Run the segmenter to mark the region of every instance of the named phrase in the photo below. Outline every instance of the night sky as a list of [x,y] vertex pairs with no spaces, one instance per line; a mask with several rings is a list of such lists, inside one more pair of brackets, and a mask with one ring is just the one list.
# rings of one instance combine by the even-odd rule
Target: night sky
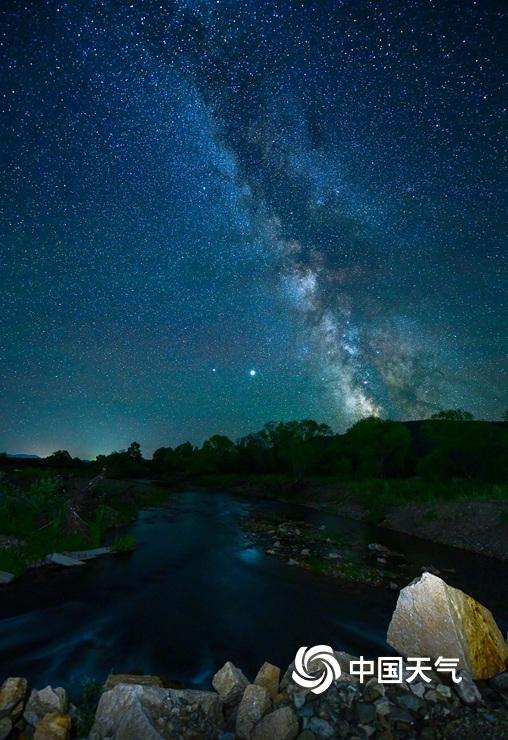
[[502,3],[419,1],[410,2],[226,0],[16,2],[2,2],[0,75],[2,183],[0,234],[0,450],[46,454],[63,447],[85,458],[139,441],[144,452],[190,439],[197,444],[216,431],[238,437],[274,419],[316,418],[341,431],[359,418],[374,413],[391,418],[422,418],[443,407],[464,407],[480,418],[499,418],[506,408],[506,212],[503,131],[506,109]]

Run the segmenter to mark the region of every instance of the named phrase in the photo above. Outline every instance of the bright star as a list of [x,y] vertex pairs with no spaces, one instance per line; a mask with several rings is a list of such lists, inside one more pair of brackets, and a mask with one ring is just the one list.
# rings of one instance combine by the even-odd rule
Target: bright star
[[253,377],[254,376],[256,375],[256,371],[255,369],[251,369],[249,372],[249,375]]

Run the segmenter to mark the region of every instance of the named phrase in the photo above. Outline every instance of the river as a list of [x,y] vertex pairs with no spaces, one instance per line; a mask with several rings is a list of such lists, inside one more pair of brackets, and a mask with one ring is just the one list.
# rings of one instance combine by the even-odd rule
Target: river
[[138,542],[135,552],[103,557],[77,568],[32,571],[0,591],[0,676],[23,675],[36,687],[63,685],[76,697],[85,679],[104,680],[109,672],[151,673],[192,688],[209,688],[213,673],[230,659],[252,678],[265,659],[286,668],[301,645],[329,644],[352,653],[372,656],[390,653],[384,637],[398,594],[382,588],[343,584],[288,565],[254,547],[238,523],[254,509],[325,524],[332,529],[371,541],[376,539],[405,553],[417,572],[423,563],[455,569],[446,580],[469,591],[493,610],[502,627],[506,627],[508,566],[490,559],[380,530],[375,531],[357,522],[338,519],[307,508],[266,501],[249,502],[221,492],[184,492],[172,495],[166,507],[145,510],[129,529]]

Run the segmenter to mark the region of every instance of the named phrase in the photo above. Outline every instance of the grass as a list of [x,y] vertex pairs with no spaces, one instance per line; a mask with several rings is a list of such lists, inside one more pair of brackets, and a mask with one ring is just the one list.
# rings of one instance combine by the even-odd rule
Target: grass
[[[81,550],[100,546],[108,529],[132,522],[141,508],[160,504],[166,501],[169,494],[168,489],[153,489],[148,486],[137,485],[131,489],[125,482],[107,481],[100,492],[104,502],[98,505],[92,518],[87,521],[82,532],[66,532],[65,521],[68,510],[68,501],[51,478],[35,475],[25,483],[24,489],[16,487],[5,481],[1,481],[0,498],[0,533],[14,536],[19,540],[19,544],[8,549],[0,549],[0,569],[18,576],[35,562],[52,552]],[[136,541],[129,535],[120,535],[112,545],[119,551],[133,550]]]
[[505,524],[508,525],[508,511],[502,511],[499,516],[500,522],[501,524]]
[[378,583],[381,578],[381,574],[379,570],[367,564],[345,560],[329,560],[324,558],[314,557],[309,562],[310,568],[315,574],[322,575],[328,575],[339,578],[342,580],[354,583],[355,582]]
[[88,737],[94,721],[98,703],[103,692],[104,688],[103,684],[92,679],[85,679],[83,683],[83,689],[81,697],[77,707],[77,716],[75,722],[76,737]]
[[132,535],[128,534],[124,534],[116,537],[111,544],[112,549],[118,552],[127,552],[131,551],[135,548],[136,544],[136,539]]

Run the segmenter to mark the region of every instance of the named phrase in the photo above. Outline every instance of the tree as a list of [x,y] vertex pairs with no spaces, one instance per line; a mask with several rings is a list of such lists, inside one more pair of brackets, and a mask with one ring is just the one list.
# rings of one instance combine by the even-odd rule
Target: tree
[[210,472],[223,472],[230,471],[233,467],[235,452],[235,445],[227,436],[216,434],[205,441],[199,454],[199,465],[202,470]]
[[63,467],[71,465],[73,462],[73,458],[67,450],[57,450],[50,455],[46,458],[46,462],[51,465]]
[[441,410],[437,412],[430,417],[433,420],[463,421],[470,421],[474,419],[473,414],[467,411],[460,409],[450,409],[448,410]]
[[140,444],[134,440],[129,446],[126,453],[128,458],[133,461],[140,462],[142,459]]
[[412,457],[412,449],[411,436],[407,428],[401,423],[383,420],[376,416],[372,416],[360,420],[349,429],[345,435],[348,455],[353,464],[356,474],[358,478],[405,475],[410,465]]

